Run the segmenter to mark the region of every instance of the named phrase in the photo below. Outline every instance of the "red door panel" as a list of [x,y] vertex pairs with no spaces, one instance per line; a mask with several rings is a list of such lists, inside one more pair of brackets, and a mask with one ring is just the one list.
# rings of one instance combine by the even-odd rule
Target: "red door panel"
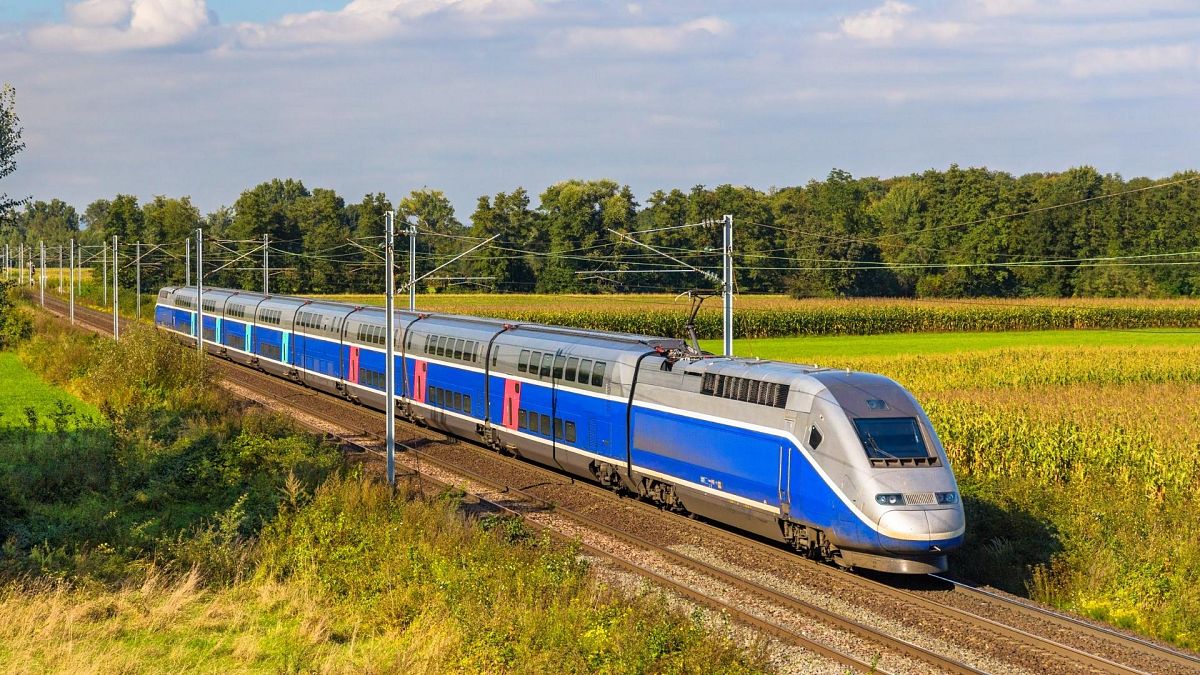
[[504,398],[502,416],[502,426],[511,429],[518,429],[518,414],[520,399],[520,392],[521,382],[513,380],[505,380]]
[[346,378],[349,382],[357,384],[359,381],[359,347],[355,346],[350,346],[349,371]]
[[427,376],[428,362],[415,359],[414,364],[413,391],[411,397],[415,402],[424,403],[426,400],[426,380]]

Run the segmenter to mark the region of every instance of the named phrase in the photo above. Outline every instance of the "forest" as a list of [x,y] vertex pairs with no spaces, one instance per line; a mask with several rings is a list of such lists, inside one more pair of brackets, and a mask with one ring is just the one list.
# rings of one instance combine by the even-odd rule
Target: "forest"
[[[442,191],[419,189],[396,201],[379,191],[351,203],[331,189],[309,188],[297,179],[275,179],[243,191],[233,204],[204,215],[189,197],[157,196],[143,203],[126,193],[94,201],[81,211],[60,200],[29,200],[0,223],[0,245],[9,244],[15,261],[18,243],[48,245],[48,266],[57,266],[57,247],[74,235],[84,248],[83,261],[101,274],[102,244],[119,237],[121,285],[133,286],[136,242],[141,242],[143,289],[184,279],[184,241],[203,227],[206,284],[261,288],[263,237],[267,236],[272,291],[309,293],[380,292],[385,211],[396,210],[398,277],[407,270],[408,227],[416,228],[417,270],[423,292],[680,292],[690,289],[715,289],[715,282],[685,266],[720,273],[721,216],[733,215],[737,293],[788,293],[798,297],[1168,297],[1200,296],[1200,172],[1186,171],[1164,178],[1123,178],[1084,166],[1057,173],[1011,174],[993,169],[952,167],[894,178],[856,177],[837,169],[804,185],[763,190],[731,185],[654,191],[641,203],[629,187],[612,180],[567,180],[548,187],[535,200],[524,187],[481,197],[465,223]],[[496,238],[449,264],[452,259],[492,236]]]

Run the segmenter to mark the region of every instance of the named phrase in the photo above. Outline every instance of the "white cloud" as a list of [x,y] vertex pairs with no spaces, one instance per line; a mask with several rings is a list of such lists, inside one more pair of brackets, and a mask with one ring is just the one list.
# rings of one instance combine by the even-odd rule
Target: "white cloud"
[[183,44],[195,39],[215,23],[215,18],[207,9],[205,0],[83,0],[67,5],[65,23],[37,27],[29,31],[29,39],[34,46],[45,49],[70,51],[97,52],[169,47]]
[[1083,50],[1076,55],[1070,72],[1075,76],[1082,78],[1111,75],[1146,73],[1175,70],[1194,71],[1200,68],[1200,49],[1196,45],[1184,44],[1145,46],[1122,48],[1102,48]]
[[891,39],[906,26],[905,16],[912,13],[916,8],[897,0],[887,0],[882,6],[848,17],[841,22],[842,31],[847,35],[854,38],[870,41],[883,41]]
[[678,51],[690,43],[702,44],[704,40],[719,37],[732,31],[730,23],[716,17],[709,16],[673,25],[606,28],[579,27],[569,29],[560,34],[557,47],[564,51],[616,50],[649,53],[665,53]]
[[276,22],[267,24],[245,23],[237,27],[238,41],[245,46],[264,47],[300,44],[336,44],[372,42],[399,34],[415,21],[440,15],[468,22],[484,22],[510,20],[531,16],[539,10],[538,0],[353,0],[338,11],[316,11],[286,15]]
[[976,5],[982,9],[983,14],[990,16],[1024,16],[1066,19],[1078,19],[1111,16],[1148,16],[1156,13],[1180,11],[1191,12],[1196,8],[1192,0],[1140,0],[1133,2],[1126,0],[977,0]]
[[841,23],[842,33],[848,37],[869,42],[887,43],[900,38],[913,41],[949,42],[971,31],[970,25],[953,21],[923,21],[914,16],[916,9],[911,5],[895,0],[886,0],[883,5],[843,19]]

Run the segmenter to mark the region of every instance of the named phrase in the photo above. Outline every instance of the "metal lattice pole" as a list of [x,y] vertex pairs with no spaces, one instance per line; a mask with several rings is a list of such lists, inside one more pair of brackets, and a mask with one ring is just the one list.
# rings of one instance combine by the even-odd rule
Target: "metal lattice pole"
[[417,226],[415,222],[409,224],[408,232],[409,236],[409,286],[408,290],[409,302],[409,311],[415,311],[416,277],[416,244]]
[[75,238],[70,239],[70,278],[69,282],[70,296],[69,309],[71,325],[75,325],[75,277],[76,273],[75,269],[76,265],[75,252]]
[[64,267],[63,265],[64,261],[63,257],[64,251],[62,245],[58,245],[58,252],[59,263],[58,268],[58,291],[61,295],[63,291],[64,277]]
[[107,257],[108,253],[107,242],[102,242],[102,259],[103,277],[102,281],[103,295],[103,304],[108,304],[108,268]]
[[136,278],[135,284],[136,296],[136,315],[139,320],[141,319],[141,243],[139,240],[136,244],[135,274]]
[[203,340],[203,305],[202,301],[203,287],[203,248],[202,244],[203,240],[202,228],[197,228],[196,233],[196,286],[197,300],[196,304],[197,318],[196,334],[198,355],[202,358],[204,353]]
[[41,306],[44,308],[45,304],[46,270],[46,257],[44,239],[38,243],[40,243],[40,277],[39,282]]
[[264,233],[263,238],[263,295],[269,295],[269,235]]
[[385,308],[386,362],[385,366],[386,422],[387,476],[389,485],[395,487],[395,383],[394,288],[394,211],[387,211],[385,218],[386,229],[385,240]]
[[733,357],[733,298],[734,288],[733,251],[733,215],[724,215],[723,222],[723,325],[724,353],[726,357]]
[[185,240],[185,286],[191,286],[191,239],[190,237]]
[[119,245],[118,236],[114,234],[112,245],[112,293],[113,301],[112,305],[113,323],[113,332],[114,340],[119,340],[120,327],[119,322],[119,298],[118,249]]

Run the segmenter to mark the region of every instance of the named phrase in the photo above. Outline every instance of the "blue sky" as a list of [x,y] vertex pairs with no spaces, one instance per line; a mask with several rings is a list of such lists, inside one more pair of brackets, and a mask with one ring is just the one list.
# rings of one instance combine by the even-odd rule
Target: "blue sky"
[[833,166],[861,175],[889,176],[958,165],[983,165],[1016,173],[1059,170],[1084,164],[1131,177],[1195,169],[1200,137],[1200,5],[1191,0],[949,0],[630,2],[551,0],[85,0],[67,3],[8,0],[0,4],[0,80],[14,85],[28,147],[0,192],[66,199],[79,207],[115,193],[189,195],[206,211],[234,201],[242,190],[274,177],[299,177],[310,187],[333,187],[350,202],[382,190],[395,197],[422,186],[446,190],[465,222],[478,196],[523,186],[535,194],[560,179],[608,177],[630,185],[643,201],[652,189],[733,183],[768,189],[824,177]]

